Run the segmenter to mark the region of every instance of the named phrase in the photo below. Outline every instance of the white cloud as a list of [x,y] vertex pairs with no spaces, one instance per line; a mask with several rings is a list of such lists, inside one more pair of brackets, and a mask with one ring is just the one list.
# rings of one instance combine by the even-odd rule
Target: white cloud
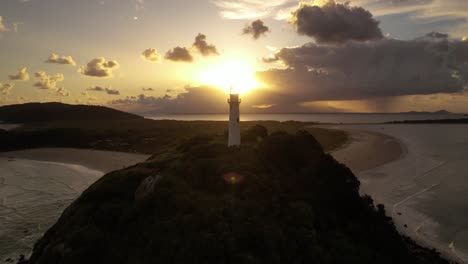
[[86,76],[96,77],[103,78],[108,78],[113,77],[113,70],[118,69],[120,66],[118,62],[114,60],[110,60],[108,61],[103,57],[99,57],[90,61],[86,66],[82,66],[79,70],[80,73]]
[[0,17],[0,32],[4,32],[8,31],[8,29],[3,23],[3,19],[1,15]]
[[9,79],[11,80],[18,81],[26,81],[30,79],[29,73],[27,72],[27,68],[25,67],[18,69],[17,73],[13,75],[9,75]]
[[38,89],[51,90],[56,90],[58,91],[56,86],[58,82],[62,82],[65,79],[63,74],[59,73],[52,75],[47,75],[47,73],[43,71],[40,71],[35,73],[35,77],[40,79],[39,80],[39,81],[34,84],[34,86],[40,88]]
[[220,10],[220,14],[223,18],[230,19],[253,19],[257,18],[266,17],[277,16],[280,11],[292,6],[296,5],[300,2],[297,0],[272,0],[268,1],[256,0],[215,0],[214,3]]
[[0,94],[3,95],[8,95],[13,87],[14,87],[14,84],[10,83],[6,83],[4,84],[0,83]]
[[76,64],[76,63],[71,56],[60,56],[56,54],[52,53],[48,59],[47,58],[46,63],[62,64],[67,65],[71,65],[75,66]]

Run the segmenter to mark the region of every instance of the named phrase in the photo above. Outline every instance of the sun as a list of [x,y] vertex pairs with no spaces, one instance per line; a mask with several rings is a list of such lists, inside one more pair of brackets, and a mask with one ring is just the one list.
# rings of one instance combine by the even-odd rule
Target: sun
[[198,73],[198,81],[204,84],[214,86],[220,88],[228,93],[232,92],[241,94],[245,94],[254,89],[259,87],[260,85],[255,76],[255,71],[248,62],[240,59],[230,58],[232,59],[217,62],[209,65]]

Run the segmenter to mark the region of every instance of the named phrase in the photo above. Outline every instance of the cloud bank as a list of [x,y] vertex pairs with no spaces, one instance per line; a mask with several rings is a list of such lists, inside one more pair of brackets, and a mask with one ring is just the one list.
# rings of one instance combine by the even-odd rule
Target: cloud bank
[[379,23],[370,12],[360,7],[351,7],[348,2],[344,4],[337,3],[331,0],[322,6],[318,6],[306,4],[301,4],[298,9],[293,12],[291,21],[295,26],[298,33],[302,35],[306,35],[313,38],[319,43],[343,43],[350,40],[359,41],[365,41],[381,39],[383,35],[379,27]]
[[108,78],[113,77],[113,71],[119,68],[120,66],[118,62],[114,60],[111,60],[107,61],[104,57],[100,57],[92,60],[85,66],[82,66],[79,71],[82,75],[93,77],[104,78]]
[[255,39],[257,39],[264,35],[266,35],[266,33],[270,31],[268,26],[265,25],[263,21],[259,19],[254,21],[250,24],[246,25],[243,30],[243,34],[252,36]]
[[29,73],[27,72],[27,68],[25,67],[18,69],[17,73],[12,75],[9,75],[9,79],[11,80],[18,81],[26,81],[30,79]]
[[77,64],[71,56],[60,56],[56,54],[52,53],[48,59],[47,58],[46,63],[58,64],[67,65],[71,65],[75,66]]
[[408,41],[392,39],[386,39],[370,42],[351,42],[337,46],[327,46],[311,43],[295,48],[283,48],[274,55],[287,69],[272,69],[257,73],[258,77],[277,91],[302,97],[304,101],[321,100],[344,100],[406,95],[420,95],[440,93],[454,93],[461,92],[468,88],[468,43],[456,40],[451,40],[441,34],[431,33],[423,37]]

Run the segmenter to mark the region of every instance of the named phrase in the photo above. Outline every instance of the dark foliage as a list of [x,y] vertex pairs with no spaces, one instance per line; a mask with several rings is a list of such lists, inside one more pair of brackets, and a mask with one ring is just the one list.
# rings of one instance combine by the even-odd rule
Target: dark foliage
[[241,136],[243,142],[247,142],[252,143],[260,141],[268,135],[268,130],[264,126],[257,124],[256,124],[245,131]]
[[109,108],[100,106],[78,105],[70,105],[59,103],[26,103],[28,104],[2,106],[0,109],[0,121],[7,123],[21,123],[44,122],[62,120],[104,120],[127,119],[143,119],[143,117]]
[[[396,231],[390,218],[386,217],[383,206],[374,207],[371,197],[359,197],[359,182],[349,169],[338,163],[329,155],[325,154],[316,139],[307,132],[302,131],[293,136],[286,133],[273,133],[257,144],[248,144],[238,148],[228,148],[224,144],[208,143],[216,140],[207,136],[185,141],[181,146],[170,149],[146,162],[124,170],[113,172],[101,178],[68,207],[58,221],[35,246],[31,259],[33,264],[132,263],[184,263],[266,263],[270,264],[299,263],[412,263],[447,263],[434,252],[419,247],[409,240],[401,237]],[[152,176],[154,183],[141,195],[142,182],[146,182]]]

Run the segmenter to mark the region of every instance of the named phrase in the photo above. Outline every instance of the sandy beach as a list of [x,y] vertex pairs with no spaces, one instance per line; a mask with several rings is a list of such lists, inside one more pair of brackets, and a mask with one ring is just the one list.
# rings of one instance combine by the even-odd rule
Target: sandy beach
[[136,164],[147,159],[148,155],[90,150],[72,149],[34,149],[28,150],[0,153],[0,262],[9,259],[16,260],[20,254],[28,255],[34,244],[42,235],[57,219],[65,208],[81,194],[87,188],[106,173]]
[[[351,140],[348,144],[337,150],[332,154],[336,159],[351,168],[361,182],[361,193],[371,195],[376,204],[384,204],[388,215],[392,217],[398,230],[402,234],[410,237],[426,248],[435,248],[447,258],[458,263],[467,263],[466,256],[460,251],[456,249],[453,238],[442,238],[441,224],[434,219],[434,211],[443,211],[434,209],[428,210],[427,202],[435,197],[434,190],[445,184],[439,174],[432,177],[431,174],[447,163],[432,159],[430,151],[423,148],[410,138],[389,136],[398,133],[387,131],[388,128],[396,130],[395,127],[388,127],[376,125],[372,126],[344,126],[333,127],[344,130],[350,134]],[[428,157],[424,157],[425,150]]]
[[33,149],[8,152],[0,152],[0,157],[11,157],[19,159],[53,162],[79,165],[106,173],[124,168],[146,160],[150,155],[137,154],[118,152],[114,152],[94,150],[79,149],[59,148],[43,148],[41,149]]

